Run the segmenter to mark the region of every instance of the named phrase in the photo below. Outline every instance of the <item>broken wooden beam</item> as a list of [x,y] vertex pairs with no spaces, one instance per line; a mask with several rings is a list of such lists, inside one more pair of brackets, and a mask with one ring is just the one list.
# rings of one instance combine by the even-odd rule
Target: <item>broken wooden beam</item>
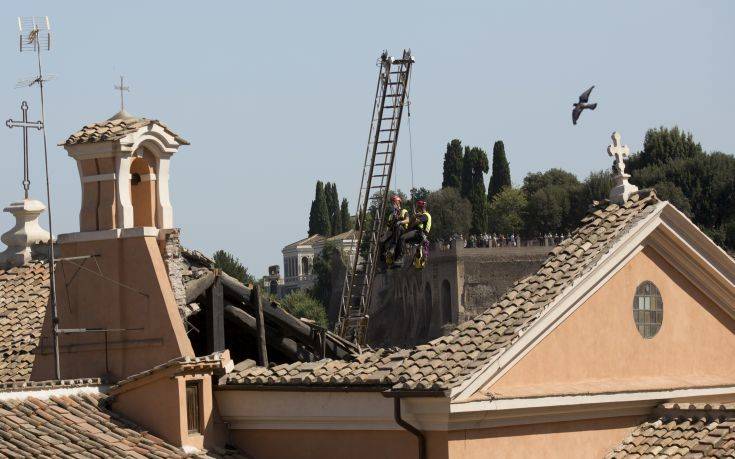
[[[302,345],[290,338],[279,336],[272,332],[267,331],[266,336],[268,345],[294,361],[313,361],[318,360],[316,356]],[[234,324],[252,336],[257,336],[257,326],[256,319],[245,311],[238,307],[227,303],[224,308],[224,316],[229,323]]]
[[259,286],[256,285],[254,289],[252,290],[250,298],[251,309],[255,311],[256,324],[257,328],[257,338],[259,362],[261,366],[268,367],[268,357],[265,330],[265,324],[263,314],[263,300]]
[[224,301],[222,284],[220,279],[219,272],[215,272],[214,279],[207,293],[207,306],[204,310],[205,315],[206,343],[207,349],[210,354],[216,352],[225,350],[224,321],[223,313]]
[[190,281],[185,284],[185,305],[193,302],[210,288],[215,279],[215,273],[210,270],[207,274],[201,277]]

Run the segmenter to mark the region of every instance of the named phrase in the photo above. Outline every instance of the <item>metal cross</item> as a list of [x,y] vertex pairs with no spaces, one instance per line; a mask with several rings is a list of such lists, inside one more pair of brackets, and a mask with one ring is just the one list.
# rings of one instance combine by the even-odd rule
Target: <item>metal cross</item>
[[629,147],[626,144],[625,146],[621,145],[621,135],[617,132],[613,132],[611,137],[613,142],[611,146],[610,144],[607,149],[609,156],[614,157],[615,161],[614,166],[617,172],[621,175],[625,175],[625,166],[624,159],[628,157],[630,153]]
[[121,103],[121,111],[125,110],[124,109],[124,91],[130,91],[130,90],[129,86],[125,86],[124,83],[124,77],[120,75],[120,85],[114,85],[114,89],[118,90],[120,91]]
[[22,121],[17,121],[10,119],[6,120],[6,125],[8,128],[21,127],[23,130],[23,144],[24,166],[24,173],[23,186],[25,193],[25,198],[28,199],[30,182],[29,177],[29,165],[28,142],[28,128],[34,128],[39,130],[43,129],[43,124],[41,121],[31,122],[28,121],[28,105],[26,101],[23,101],[21,105],[22,115]]

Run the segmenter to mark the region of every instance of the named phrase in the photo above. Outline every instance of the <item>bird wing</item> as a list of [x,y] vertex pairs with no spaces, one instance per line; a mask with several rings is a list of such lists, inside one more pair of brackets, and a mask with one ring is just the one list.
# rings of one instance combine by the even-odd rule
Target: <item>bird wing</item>
[[583,109],[581,106],[575,106],[575,107],[572,112],[572,114],[573,124],[576,125],[577,123],[577,121]]
[[579,96],[579,103],[584,103],[588,102],[589,98],[590,95],[595,86],[593,85],[587,90]]

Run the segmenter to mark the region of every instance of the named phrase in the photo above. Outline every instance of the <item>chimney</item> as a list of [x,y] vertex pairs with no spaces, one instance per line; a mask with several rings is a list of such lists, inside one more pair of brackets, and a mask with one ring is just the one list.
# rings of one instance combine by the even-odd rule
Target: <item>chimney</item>
[[49,242],[50,234],[40,226],[38,219],[41,214],[46,208],[39,200],[25,199],[11,204],[3,210],[12,214],[16,220],[14,227],[0,237],[1,241],[7,245],[7,249],[0,254],[0,269],[6,269],[23,265],[32,259],[32,250],[35,245]]

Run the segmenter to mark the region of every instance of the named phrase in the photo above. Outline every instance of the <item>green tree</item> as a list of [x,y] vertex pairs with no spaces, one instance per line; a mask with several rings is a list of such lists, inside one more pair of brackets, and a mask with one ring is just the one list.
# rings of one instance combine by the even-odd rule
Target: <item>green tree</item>
[[659,164],[660,165],[668,163],[673,160],[698,158],[704,155],[701,145],[695,142],[691,133],[682,131],[676,126],[670,129],[663,127],[656,129],[650,129],[646,132],[642,151],[637,154],[630,157],[627,162],[628,167],[632,170],[640,170],[647,166]]
[[527,235],[532,236],[549,233],[557,233],[572,229],[564,223],[572,210],[571,203],[571,196],[566,189],[558,185],[550,185],[540,189],[528,197],[528,203],[526,211],[525,231]]
[[323,305],[308,293],[299,289],[288,294],[281,300],[280,305],[287,311],[294,316],[300,318],[307,318],[313,320],[322,327],[327,327],[328,323],[325,309]]
[[735,210],[733,177],[735,177],[735,157],[719,152],[705,153],[691,134],[683,131],[676,127],[669,129],[664,127],[650,130],[646,133],[643,150],[629,158],[627,171],[632,175],[631,182],[641,187],[652,187],[664,198],[670,201],[691,217],[694,222],[717,242],[731,249],[735,247],[728,245],[725,226],[729,223]]
[[332,243],[327,243],[320,253],[314,260],[313,270],[316,277],[315,285],[309,290],[309,294],[322,304],[327,309],[330,304],[334,286],[333,281],[335,270],[344,265],[339,249]]
[[341,204],[340,210],[341,232],[349,231],[355,227],[352,221],[352,218],[349,211],[349,205],[347,199],[343,197]]
[[248,269],[241,263],[239,259],[235,257],[230,253],[223,250],[218,250],[213,254],[213,258],[216,268],[222,270],[223,272],[245,284],[255,283],[254,277],[248,273]]
[[520,234],[523,228],[524,223],[523,216],[527,203],[525,195],[521,189],[509,187],[506,187],[496,194],[489,206],[489,228],[491,232],[501,234]]
[[454,139],[447,144],[446,151],[444,156],[442,188],[450,187],[457,188],[461,188],[461,181],[463,166],[463,151],[461,141],[457,139]]
[[423,187],[418,188],[412,188],[410,191],[410,197],[409,202],[405,203],[405,207],[411,212],[415,208],[415,203],[421,200],[426,201],[428,197],[431,192],[427,189]]
[[532,173],[528,173],[524,179],[522,188],[527,197],[532,195],[543,187],[553,185],[558,185],[567,188],[574,188],[579,186],[579,182],[575,175],[571,173],[558,168],[552,168],[545,172]]
[[686,215],[691,218],[692,214],[691,206],[689,201],[686,197],[681,189],[676,184],[666,181],[656,183],[653,187],[660,198],[670,202],[682,212]]
[[315,198],[312,202],[309,219],[309,225],[308,236],[317,235],[329,236],[331,233],[329,213],[325,192],[324,185],[321,181],[317,181],[315,193]]
[[487,209],[488,205],[484,180],[484,174],[488,172],[489,168],[488,159],[484,150],[478,147],[465,147],[465,154],[463,158],[463,162],[461,195],[470,201],[472,208],[473,217],[470,232],[474,234],[478,234],[486,231],[487,221]]
[[340,209],[339,201],[336,183],[328,183],[325,186],[325,196],[327,203],[328,211],[330,219],[330,227],[331,231],[328,236],[332,236],[340,233],[342,227]]
[[434,241],[441,240],[445,241],[455,234],[468,234],[472,220],[472,207],[469,201],[461,197],[458,190],[454,187],[447,187],[440,190],[433,192],[428,195],[426,200],[428,209],[432,217],[432,228],[429,235],[430,240]]
[[506,188],[511,186],[510,166],[507,160],[503,140],[495,141],[493,148],[492,169],[488,190],[488,200],[491,201],[501,191]]
[[591,172],[582,184],[580,195],[578,200],[578,204],[586,209],[594,201],[601,201],[608,198],[611,190],[614,186],[614,181],[611,171],[600,170],[602,171]]
[[569,231],[577,226],[580,218],[584,215],[589,204],[581,204],[580,197],[585,190],[574,174],[557,168],[554,168],[542,173],[530,173],[525,177],[522,189],[526,196],[528,204],[526,211],[524,231],[527,236],[535,236],[549,232],[553,233]]

